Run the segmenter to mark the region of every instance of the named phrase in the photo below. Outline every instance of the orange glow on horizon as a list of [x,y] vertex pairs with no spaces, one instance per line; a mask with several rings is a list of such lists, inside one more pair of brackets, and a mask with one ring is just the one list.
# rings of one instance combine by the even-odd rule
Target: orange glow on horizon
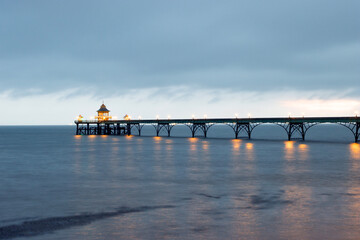
[[349,99],[343,99],[327,100],[315,99],[311,100],[307,99],[302,99],[300,100],[286,101],[282,104],[291,109],[298,109],[300,113],[306,111],[308,116],[310,112],[310,114],[319,115],[329,114],[329,112],[336,114],[341,114],[352,115],[360,106],[360,101]]

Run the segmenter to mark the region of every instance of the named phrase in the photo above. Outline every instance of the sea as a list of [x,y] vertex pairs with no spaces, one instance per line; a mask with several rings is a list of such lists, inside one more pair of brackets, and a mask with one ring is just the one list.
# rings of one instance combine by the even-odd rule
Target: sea
[[227,126],[213,126],[208,133],[208,138],[203,138],[200,131],[194,139],[186,126],[174,126],[171,138],[164,131],[156,138],[153,126],[144,126],[141,136],[121,136],[75,136],[75,126],[0,126],[0,239],[34,239],[38,240],[59,239],[97,240],[104,239],[285,239],[360,239],[360,145],[355,143],[352,133],[343,126],[323,124],[310,128],[304,141],[300,140],[288,141],[286,133],[281,127],[273,125],[261,125],[255,128],[251,140],[245,138],[235,139],[231,128]]

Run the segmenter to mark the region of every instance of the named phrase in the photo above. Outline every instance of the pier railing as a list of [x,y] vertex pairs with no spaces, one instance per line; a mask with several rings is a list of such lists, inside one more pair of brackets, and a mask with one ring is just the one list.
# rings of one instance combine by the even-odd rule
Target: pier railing
[[304,140],[307,132],[310,128],[316,125],[326,123],[339,124],[349,129],[353,134],[356,142],[358,141],[360,134],[360,118],[356,117],[300,117],[296,118],[292,117],[284,118],[203,118],[181,119],[156,119],[108,120],[104,121],[94,120],[76,120],[75,122],[77,126],[76,135],[130,135],[133,128],[136,128],[140,137],[141,135],[141,131],[144,125],[151,125],[155,127],[157,137],[159,135],[160,131],[164,129],[170,137],[172,128],[176,125],[186,125],[191,131],[193,137],[195,137],[195,133],[199,131],[203,133],[204,137],[207,137],[207,133],[210,127],[217,124],[222,124],[227,125],[233,129],[236,138],[241,137],[242,132],[250,140],[253,129],[261,124],[275,124],[283,128],[286,132],[289,140],[293,139],[294,134],[298,132],[301,136],[301,139]]

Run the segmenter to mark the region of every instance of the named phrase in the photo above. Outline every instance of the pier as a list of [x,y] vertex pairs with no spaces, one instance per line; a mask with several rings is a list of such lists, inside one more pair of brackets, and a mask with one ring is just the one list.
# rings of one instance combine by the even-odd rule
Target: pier
[[288,138],[288,140],[299,139],[299,138],[293,138],[296,133],[300,134],[300,140],[305,140],[306,134],[310,128],[319,124],[338,124],[343,126],[350,130],[354,136],[354,141],[358,142],[360,134],[360,118],[356,117],[307,117],[267,118],[204,118],[200,119],[196,118],[188,119],[161,119],[135,120],[131,119],[121,120],[102,119],[90,120],[83,120],[81,119],[75,120],[76,128],[76,135],[131,135],[134,133],[139,136],[141,136],[141,130],[146,125],[150,125],[155,128],[156,136],[159,136],[160,131],[166,131],[168,137],[170,137],[172,129],[178,125],[185,125],[191,130],[191,137],[195,137],[195,133],[199,132],[206,138],[209,129],[215,125],[226,125],[232,128],[235,138],[245,137],[251,139],[252,131],[258,126],[262,124],[276,124],[285,130]]

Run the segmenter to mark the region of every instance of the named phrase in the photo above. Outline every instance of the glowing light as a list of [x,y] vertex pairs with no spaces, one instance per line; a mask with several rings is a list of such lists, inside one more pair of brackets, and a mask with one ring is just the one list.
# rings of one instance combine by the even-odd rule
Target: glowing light
[[293,149],[294,147],[294,141],[286,141],[284,142],[285,144],[285,148],[288,149]]
[[299,144],[298,148],[299,150],[299,155],[300,153],[299,158],[301,160],[307,160],[308,158],[308,153],[309,149],[307,148],[309,148],[307,144]]
[[285,146],[285,159],[289,161],[293,160],[295,158],[294,153],[295,155],[294,146],[294,141],[286,141],[284,142]]
[[305,144],[301,144],[297,147],[300,149],[306,149],[309,147]]
[[360,144],[356,143],[352,143],[351,145],[350,143],[350,148],[351,158],[356,160],[360,160]]
[[251,113],[248,113],[248,118],[251,118]]
[[192,113],[192,119],[196,118],[195,117],[194,113],[193,115]]
[[130,116],[126,114],[124,117],[124,120],[131,120],[131,116]]
[[291,117],[291,113],[289,111],[288,115],[289,119]]
[[171,117],[170,115],[167,116],[169,120]]
[[235,118],[238,118],[238,114],[236,112],[235,114]]
[[240,149],[241,144],[241,140],[239,139],[232,139],[233,146],[233,150],[237,150],[236,151]]
[[253,144],[251,143],[246,143],[246,149],[251,150],[253,149]]
[[246,152],[247,158],[251,161],[255,160],[254,159],[253,143],[246,143]]
[[304,118],[305,114],[306,113],[302,113],[302,117]]
[[356,111],[354,112],[356,117],[358,117],[359,113],[359,111]]
[[198,142],[198,138],[188,138],[190,143],[190,150],[192,151],[196,151],[197,149],[197,144],[196,143]]
[[138,116],[138,119],[141,120],[143,118],[140,116]]
[[209,145],[207,141],[203,141],[202,144],[203,151],[204,150],[208,150],[209,149]]
[[204,114],[204,119],[208,118],[207,117],[207,114]]
[[159,119],[159,115],[156,115],[156,119]]
[[75,120],[79,121],[79,122],[83,120],[83,116],[81,114],[75,118],[77,119]]

